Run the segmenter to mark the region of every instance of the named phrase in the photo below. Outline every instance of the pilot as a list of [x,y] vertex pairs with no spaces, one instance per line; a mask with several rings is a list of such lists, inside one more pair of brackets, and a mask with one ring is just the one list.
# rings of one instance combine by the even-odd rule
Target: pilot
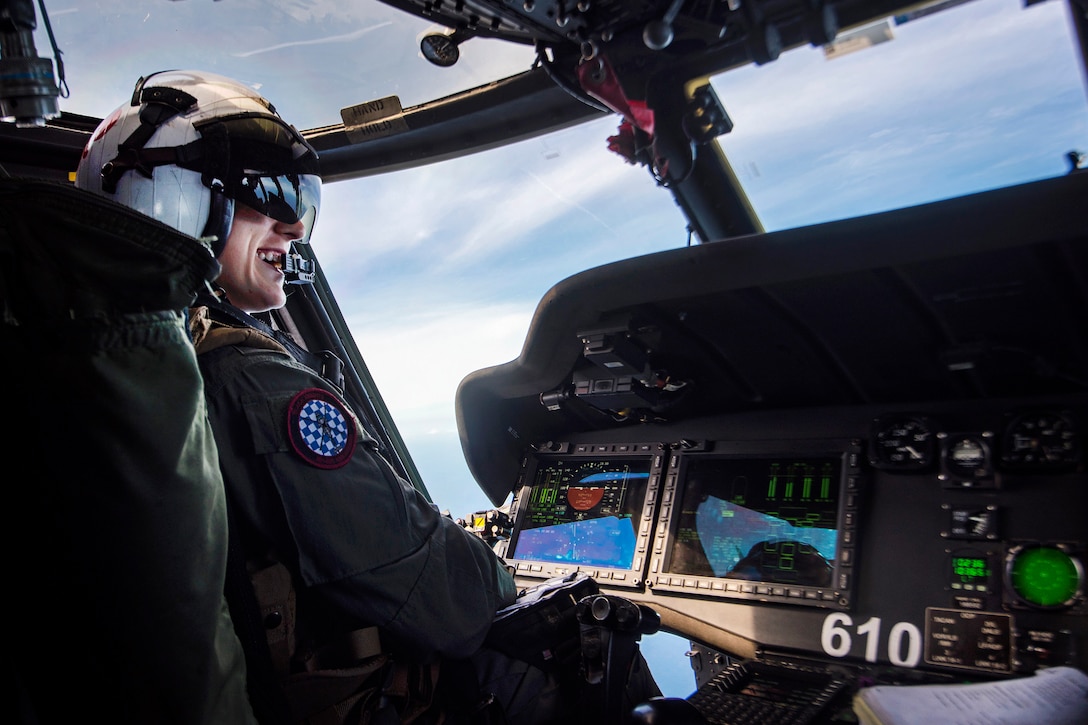
[[[292,712],[288,721],[359,722],[392,706],[399,721],[485,720],[497,701],[511,724],[576,720],[571,693],[559,689],[559,678],[482,647],[496,611],[516,600],[515,583],[501,559],[480,539],[446,516],[392,469],[342,393],[335,369],[256,316],[286,304],[285,267],[295,261],[291,245],[308,243],[318,211],[320,186],[315,149],[257,93],[233,80],[205,72],[167,71],[141,78],[130,100],[101,122],[84,152],[77,173],[76,186],[104,195],[207,243],[223,267],[214,287],[192,307],[190,326],[204,379],[208,410],[228,494],[232,551],[243,561],[248,590],[228,574],[228,596],[235,625],[247,647],[251,698],[262,722],[283,722],[283,706]],[[628,690],[632,705],[659,693],[640,656]],[[261,678],[270,663],[278,690]]]

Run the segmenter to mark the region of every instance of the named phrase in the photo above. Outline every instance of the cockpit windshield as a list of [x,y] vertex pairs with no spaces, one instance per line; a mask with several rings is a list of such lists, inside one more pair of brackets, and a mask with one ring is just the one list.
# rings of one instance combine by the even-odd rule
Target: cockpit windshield
[[1084,153],[1088,127],[1084,70],[1079,61],[1069,7],[1057,1],[1026,5],[1016,0],[949,1],[924,10],[893,16],[840,36],[831,46],[798,48],[763,66],[752,65],[714,77],[713,85],[734,122],[734,130],[718,140],[767,231],[857,216],[1065,174],[1078,162],[1069,153]]
[[[431,165],[326,184],[313,249],[425,480],[441,487],[437,498],[487,505],[463,463],[454,420],[453,393],[465,373],[517,356],[536,303],[553,283],[591,266],[693,243],[692,227],[679,206],[649,173],[608,149],[621,118],[605,115],[532,139]],[[712,76],[712,85],[733,127],[714,141],[764,230],[778,230],[884,210],[1067,173],[1088,151],[1087,85],[1067,2],[1008,0],[952,0],[842,31],[833,46],[799,46],[762,65],[749,64]],[[342,108],[395,95],[407,109],[532,69],[538,58],[532,45],[482,37],[460,43],[457,62],[445,68],[427,62],[419,47],[424,34],[450,31],[381,3],[110,0],[93,5],[47,2],[51,27],[63,56],[67,94],[60,102],[62,111],[102,118],[142,75],[166,68],[204,68],[252,83],[304,132],[340,123]],[[49,56],[51,43],[42,22],[35,33],[40,56]]]

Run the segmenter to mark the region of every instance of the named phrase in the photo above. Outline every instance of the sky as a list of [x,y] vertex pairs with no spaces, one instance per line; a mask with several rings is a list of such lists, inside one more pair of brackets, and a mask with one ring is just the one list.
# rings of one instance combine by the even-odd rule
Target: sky
[[[665,190],[656,187],[644,169],[629,166],[605,149],[605,138],[615,131],[616,120],[609,117],[553,136],[435,166],[329,186],[321,224],[347,228],[356,220],[364,220],[356,234],[366,240],[314,238],[332,286],[361,284],[360,294],[337,298],[435,500],[459,516],[474,509],[458,502],[489,506],[482,495],[461,487],[464,476],[453,418],[453,390],[466,373],[517,357],[537,302],[554,283],[589,266],[689,243],[684,219]],[[896,40],[829,61],[817,48],[800,48],[765,66],[745,68],[714,82],[736,129],[721,141],[766,228],[780,229],[887,209],[1064,173],[1067,150],[1088,148],[1085,85],[1067,37],[1049,38],[1065,21],[1065,6],[1053,1],[1021,11],[1015,0],[983,0],[893,28]]]
[[[545,137],[432,166],[327,185],[312,243],[344,316],[435,503],[458,517],[491,506],[466,468],[454,419],[455,388],[468,373],[518,357],[538,301],[559,280],[589,267],[690,243],[685,220],[665,189],[605,148],[619,121],[611,116]],[[799,48],[764,66],[749,66],[714,80],[715,90],[736,126],[720,142],[768,231],[867,213],[1066,173],[1068,150],[1088,151],[1084,72],[1075,60],[1064,1],[1050,0],[1024,9],[1020,0],[977,0],[891,29],[893,40],[829,60],[817,48]],[[167,68],[199,68],[232,76],[260,90],[294,126],[304,129],[339,123],[339,108],[395,94],[405,108],[529,68],[533,53],[526,47],[478,38],[461,46],[462,59],[450,69],[431,66],[419,54],[416,41],[430,25],[374,2],[326,0],[45,0],[71,92],[61,109],[102,118],[127,97],[139,76]],[[681,666],[654,668],[666,694],[687,695],[693,679]],[[643,645],[653,665],[687,646],[651,637]],[[36,36],[39,55],[51,55],[41,22]]]

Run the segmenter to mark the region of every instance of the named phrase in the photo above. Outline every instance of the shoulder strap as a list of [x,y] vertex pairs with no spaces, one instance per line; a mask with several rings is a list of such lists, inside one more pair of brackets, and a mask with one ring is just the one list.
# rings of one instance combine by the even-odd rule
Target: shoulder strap
[[259,331],[267,335],[283,346],[295,360],[315,371],[340,391],[344,389],[343,361],[331,351],[325,350],[315,353],[309,351],[297,344],[291,336],[280,330],[275,329],[261,320],[229,304],[206,292],[201,292],[197,299],[197,304],[206,306],[213,319],[228,324],[245,326]]

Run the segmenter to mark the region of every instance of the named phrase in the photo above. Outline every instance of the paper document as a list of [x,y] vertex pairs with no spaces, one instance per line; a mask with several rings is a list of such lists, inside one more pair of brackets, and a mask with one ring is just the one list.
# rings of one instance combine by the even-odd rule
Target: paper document
[[1025,725],[1088,725],[1088,675],[1078,669],[1070,667],[1054,667],[1037,671],[1034,676],[994,682],[958,685],[874,686],[860,690],[854,697],[853,709],[862,725]]

